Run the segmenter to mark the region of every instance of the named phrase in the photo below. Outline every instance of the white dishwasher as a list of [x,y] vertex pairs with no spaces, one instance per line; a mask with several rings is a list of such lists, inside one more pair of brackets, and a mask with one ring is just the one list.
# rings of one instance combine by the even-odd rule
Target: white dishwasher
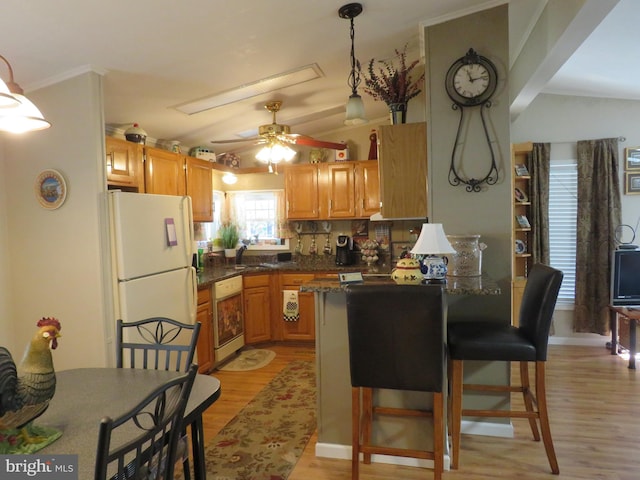
[[214,365],[218,365],[244,346],[244,321],[243,316],[242,275],[233,277],[215,282],[213,291],[214,297],[214,350],[215,356]]

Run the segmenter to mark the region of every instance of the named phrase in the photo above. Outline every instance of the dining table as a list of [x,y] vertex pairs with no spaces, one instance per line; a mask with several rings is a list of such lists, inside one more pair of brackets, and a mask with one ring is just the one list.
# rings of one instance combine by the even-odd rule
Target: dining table
[[[149,393],[169,380],[183,374],[182,372],[147,369],[113,368],[79,368],[56,372],[56,391],[46,412],[34,422],[38,425],[63,431],[61,437],[37,453],[49,455],[78,454],[78,478],[84,480],[94,478],[94,474],[99,426],[102,418],[106,416],[113,418],[121,416],[142,401]],[[221,393],[220,381],[212,375],[197,374],[189,398],[185,411],[183,425],[190,426],[195,480],[204,480],[206,476],[204,457],[203,412],[217,400]]]

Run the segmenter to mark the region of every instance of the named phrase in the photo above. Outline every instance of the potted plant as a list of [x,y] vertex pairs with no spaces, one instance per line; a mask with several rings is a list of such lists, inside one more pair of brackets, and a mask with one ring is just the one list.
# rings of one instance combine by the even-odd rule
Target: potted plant
[[219,233],[222,245],[225,250],[225,257],[234,257],[236,252],[236,247],[240,238],[238,226],[232,223],[225,223],[220,227]]
[[[406,122],[406,110],[408,101],[418,95],[421,91],[420,85],[424,81],[425,75],[423,71],[414,81],[411,77],[412,71],[420,62],[416,60],[407,65],[406,54],[407,44],[402,51],[395,49],[395,56],[398,61],[398,66],[394,65],[392,61],[371,59],[368,64],[367,72],[363,73],[364,81],[364,91],[376,100],[385,101],[390,111],[392,124]],[[376,63],[380,64],[377,70],[373,68]]]

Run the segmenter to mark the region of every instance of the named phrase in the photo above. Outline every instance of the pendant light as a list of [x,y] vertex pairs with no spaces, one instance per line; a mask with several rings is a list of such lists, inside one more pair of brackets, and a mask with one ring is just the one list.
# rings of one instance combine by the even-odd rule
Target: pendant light
[[[37,107],[28,99],[24,95],[24,91],[14,80],[12,67],[6,58],[0,55],[0,59],[6,63],[9,71],[9,80],[6,84],[9,94],[16,100],[17,106],[0,108],[0,131],[12,133],[22,133],[50,128],[51,124],[43,116]],[[2,87],[5,83],[0,80],[0,97],[4,98]],[[0,105],[2,105],[1,99]]]
[[348,84],[351,88],[351,94],[346,105],[345,125],[358,125],[368,123],[365,116],[363,100],[356,90],[361,81],[359,70],[360,65],[355,56],[354,37],[355,39],[354,18],[362,12],[363,8],[360,3],[350,3],[341,7],[338,11],[340,18],[350,19],[350,29],[351,49],[350,53],[351,71],[348,78]]

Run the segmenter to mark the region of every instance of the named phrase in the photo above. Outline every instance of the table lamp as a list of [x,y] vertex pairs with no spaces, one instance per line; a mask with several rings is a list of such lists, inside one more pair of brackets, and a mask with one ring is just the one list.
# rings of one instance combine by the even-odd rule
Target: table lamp
[[424,283],[432,283],[434,284],[446,282],[447,262],[443,255],[456,253],[448,240],[443,229],[442,224],[430,223],[424,223],[416,243],[410,252],[413,255],[421,262],[424,279]]

